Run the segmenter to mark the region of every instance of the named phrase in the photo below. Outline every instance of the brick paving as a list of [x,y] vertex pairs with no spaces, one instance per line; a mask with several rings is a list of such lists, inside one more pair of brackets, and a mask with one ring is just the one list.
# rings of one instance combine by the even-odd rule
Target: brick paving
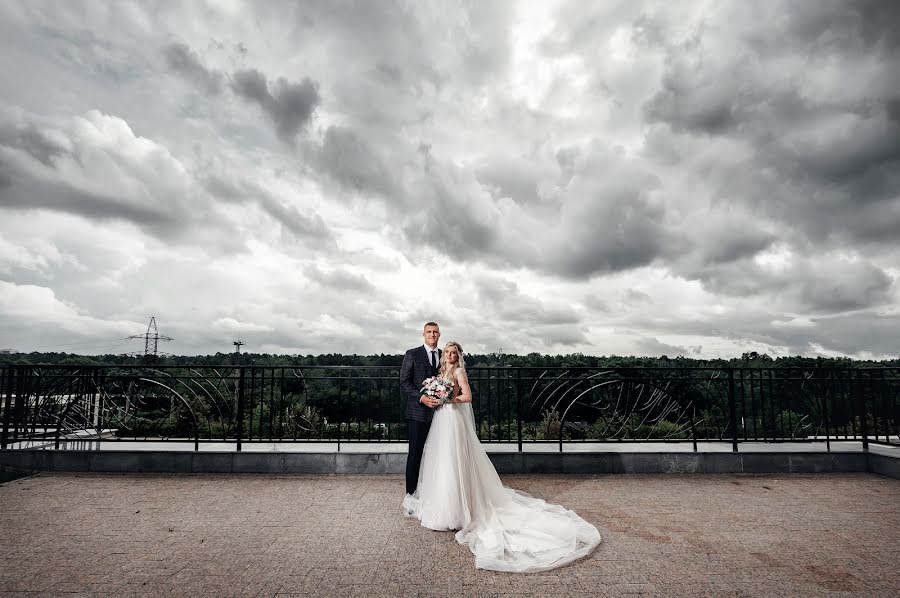
[[0,596],[125,595],[162,596],[612,596],[630,594],[677,596],[900,596],[900,481],[868,474],[766,475],[613,475],[609,476],[511,475],[502,479],[508,485],[573,509],[600,529],[604,542],[592,556],[553,572],[525,575],[478,571],[468,550],[454,542],[452,533],[428,531],[400,514],[402,476],[150,475],[44,474],[0,485]]

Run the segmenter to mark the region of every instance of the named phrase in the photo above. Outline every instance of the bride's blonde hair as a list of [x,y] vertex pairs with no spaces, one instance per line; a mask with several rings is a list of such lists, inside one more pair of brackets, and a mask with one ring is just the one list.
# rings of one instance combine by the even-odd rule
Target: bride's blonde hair
[[[455,341],[450,341],[445,346],[441,355],[441,358],[439,366],[440,376],[446,379],[450,379],[449,377],[457,367],[465,372],[465,362],[461,345]],[[459,359],[456,365],[450,370],[450,365],[447,361],[447,349],[452,346],[457,349]]]

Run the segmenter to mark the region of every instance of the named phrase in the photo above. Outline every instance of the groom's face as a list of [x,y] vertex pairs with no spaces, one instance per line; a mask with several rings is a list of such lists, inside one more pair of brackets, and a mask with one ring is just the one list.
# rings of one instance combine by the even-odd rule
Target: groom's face
[[432,348],[436,347],[440,336],[440,332],[438,326],[425,326],[423,333],[424,340],[427,345]]

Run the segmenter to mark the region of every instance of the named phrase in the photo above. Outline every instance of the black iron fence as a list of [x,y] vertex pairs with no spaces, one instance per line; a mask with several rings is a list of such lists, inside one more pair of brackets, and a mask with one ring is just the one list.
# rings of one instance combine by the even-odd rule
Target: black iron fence
[[[869,443],[900,445],[900,368],[852,369],[720,368],[566,368],[474,367],[469,369],[477,429],[482,442],[517,443],[520,451],[524,442],[548,443],[559,447],[576,442],[685,442],[728,441],[736,452],[740,442],[810,442],[859,441],[867,451]],[[192,442],[196,451],[201,442],[244,443],[271,442],[334,442],[402,442],[406,441],[405,401],[398,384],[398,366],[231,366],[209,367],[165,366],[66,366],[0,365],[0,414],[3,448],[65,445],[76,440],[99,440],[103,442]]]

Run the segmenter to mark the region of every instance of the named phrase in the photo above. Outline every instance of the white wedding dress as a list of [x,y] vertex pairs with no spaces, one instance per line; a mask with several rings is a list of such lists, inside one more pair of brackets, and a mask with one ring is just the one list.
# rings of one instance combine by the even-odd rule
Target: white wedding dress
[[549,570],[567,564],[592,552],[602,542],[598,530],[575,513],[562,507],[503,486],[499,476],[477,437],[471,403],[446,404],[436,409],[424,449],[416,493],[405,497],[403,504],[405,515],[419,519],[422,526],[438,531],[457,530],[456,541],[468,546],[474,555],[476,568],[510,572],[530,573]]

